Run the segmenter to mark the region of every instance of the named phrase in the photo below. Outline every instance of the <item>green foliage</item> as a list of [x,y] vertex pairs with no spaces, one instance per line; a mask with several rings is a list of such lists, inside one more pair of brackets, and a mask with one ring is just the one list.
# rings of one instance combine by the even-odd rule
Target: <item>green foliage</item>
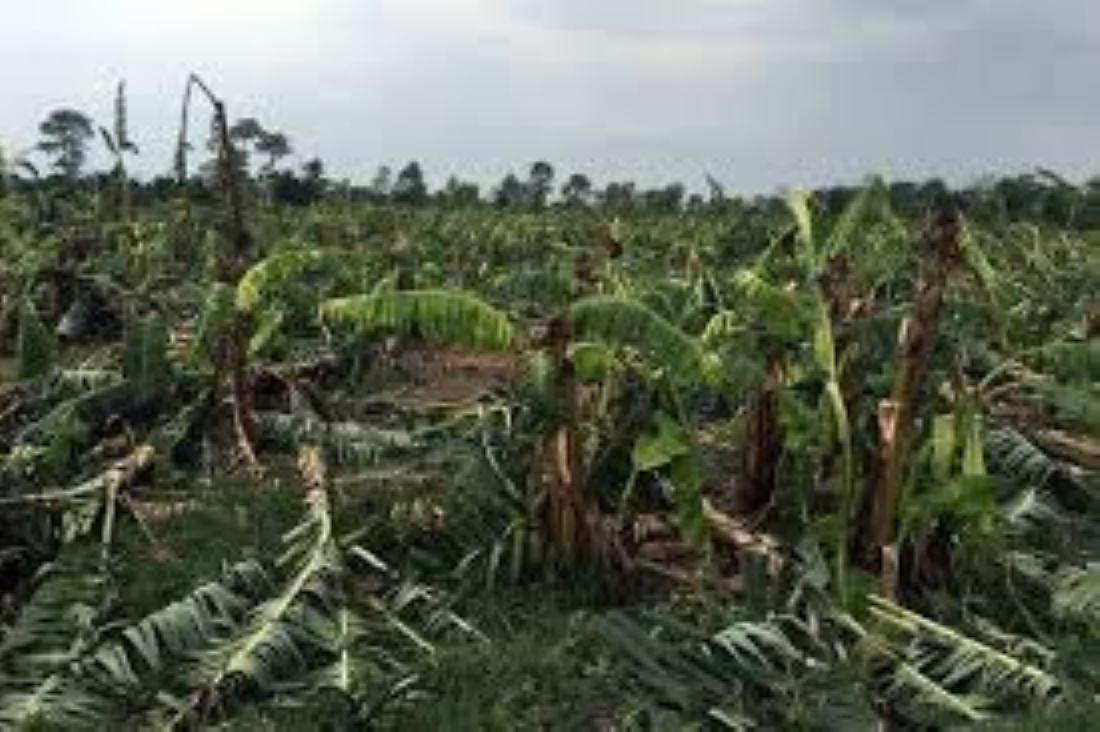
[[875,717],[854,669],[837,658],[825,639],[836,628],[828,623],[803,624],[794,616],[775,616],[760,620],[738,619],[709,634],[666,613],[652,613],[645,617],[611,614],[604,626],[604,636],[629,660],[646,717],[656,720],[664,718],[661,708],[675,712],[664,724],[678,728],[706,723],[721,729],[785,728],[865,729]]
[[264,352],[280,336],[284,338],[302,333],[307,325],[315,321],[317,308],[320,302],[337,291],[352,288],[360,281],[365,270],[362,262],[349,254],[329,252],[317,249],[296,249],[275,254],[255,264],[242,276],[236,288],[235,303],[239,311],[255,319],[257,327],[251,340],[250,349],[252,353]]
[[53,156],[55,169],[70,179],[76,178],[81,171],[87,154],[88,141],[95,136],[92,120],[84,114],[74,109],[63,108],[52,111],[39,127],[42,138],[37,147],[47,154]]
[[84,690],[72,672],[73,664],[88,656],[93,648],[107,597],[106,578],[96,569],[87,545],[74,544],[39,575],[37,588],[31,600],[5,638],[0,650],[0,662],[5,670],[0,686],[0,724],[15,729],[43,723],[67,727],[90,727],[109,710],[109,701]]
[[509,348],[514,341],[513,328],[506,315],[474,296],[458,292],[425,290],[427,291],[396,291],[340,298],[326,301],[320,306],[323,320],[333,325],[348,327],[365,332],[383,332],[422,337],[432,342],[447,345],[460,345],[478,349],[501,350]]
[[[1036,446],[1018,431],[1010,427],[1002,427],[988,432],[985,436],[985,451],[990,457],[995,471],[1004,476],[1018,480],[1026,485],[1042,488],[1055,476],[1062,473],[1062,466]],[[944,422],[939,431],[946,432],[937,441],[937,454],[944,456],[937,459],[937,465],[950,459],[949,450],[953,452],[955,434],[953,418],[945,416],[937,419],[937,426]],[[945,440],[951,440],[950,445],[938,445]]]
[[844,208],[825,241],[822,258],[827,261],[854,248],[859,239],[882,213],[888,205],[887,190],[880,180],[876,180],[857,193],[852,201]]
[[281,293],[301,280],[307,271],[326,261],[326,253],[319,250],[312,249],[308,250],[286,252],[269,257],[252,266],[241,278],[237,286],[235,300],[237,308],[244,312],[254,312],[267,300],[279,297]]
[[[650,728],[869,729],[888,716],[899,727],[936,729],[1012,720],[1074,720],[1065,710],[1100,690],[1096,629],[1100,540],[1095,513],[1097,236],[1066,222],[1097,221],[1096,190],[1041,179],[1008,181],[956,196],[966,213],[959,277],[954,277],[917,404],[904,480],[897,601],[866,598],[873,581],[853,540],[864,520],[861,487],[875,485],[879,410],[898,364],[897,335],[922,273],[916,235],[945,192],[943,186],[875,183],[778,198],[736,199],[713,185],[711,201],[617,184],[599,194],[577,177],[563,206],[550,199],[548,165],[512,185],[502,208],[481,205],[460,182],[433,197],[418,166],[408,166],[398,187],[325,186],[316,167],[306,208],[286,207],[279,173],[241,182],[246,228],[255,235],[238,283],[212,283],[192,265],[224,244],[226,211],[199,185],[167,191],[119,176],[119,195],[137,191],[125,227],[110,221],[115,185],[62,194],[25,176],[0,201],[0,351],[18,357],[0,367],[25,378],[0,390],[0,568],[3,572],[0,727],[229,728]],[[546,428],[572,418],[599,567],[563,583],[544,540]],[[61,352],[22,294],[53,313],[73,276],[93,277],[117,314],[162,313],[131,322],[121,345],[109,331]],[[556,365],[548,352],[397,364],[423,349],[358,348],[385,335],[478,349],[520,349],[563,314],[569,318],[577,400],[564,409]],[[761,385],[776,390],[781,449],[773,457],[778,492],[759,515],[738,515],[744,448]],[[156,444],[160,460],[131,490],[108,501],[94,479],[137,444]],[[322,449],[334,474],[328,494],[310,493],[303,521],[288,456],[305,443]],[[242,374],[254,414],[236,415],[209,373],[250,358]],[[264,479],[244,478],[234,415],[254,427]],[[276,161],[287,146],[253,122],[235,125],[236,138]],[[123,109],[108,139],[122,165],[127,134]],[[516,364],[526,378],[512,391],[500,385]],[[561,589],[573,594],[558,608],[543,601]],[[477,615],[477,631],[454,608]]]
[[806,340],[815,321],[816,309],[810,299],[794,290],[776,287],[755,271],[746,269],[738,272],[735,281],[738,297],[733,306],[739,313],[741,319],[766,337],[782,344],[791,345],[800,344]]
[[387,454],[408,454],[421,446],[417,435],[406,430],[380,428],[353,422],[336,422],[324,423],[313,419],[275,413],[258,413],[257,420],[262,438],[277,446],[288,449],[300,444],[316,444],[322,447],[336,465],[368,465],[376,463]]
[[1056,586],[1052,600],[1054,609],[1059,616],[1083,619],[1095,628],[1100,628],[1100,563],[1092,562],[1083,568],[1067,568],[1056,577]]
[[224,362],[226,349],[234,328],[239,327],[233,289],[222,283],[213,283],[207,293],[199,323],[197,336],[195,342],[195,356],[208,367],[215,367]]
[[627,299],[605,296],[593,296],[576,302],[569,310],[576,337],[582,340],[598,340],[615,346],[633,348],[651,368],[658,369],[668,378],[677,384],[698,384],[704,377],[703,354],[697,342],[665,319],[640,303]]
[[[378,589],[360,615],[346,603],[342,551],[335,542],[328,498],[322,490],[308,492],[306,517],[284,536],[284,553],[270,570],[253,559],[236,564],[214,581],[206,581],[181,599],[159,607],[134,623],[105,634],[101,623],[106,595],[103,576],[80,565],[46,575],[41,587],[0,650],[0,657],[11,674],[0,689],[0,718],[19,729],[31,724],[96,727],[141,722],[171,729],[233,714],[242,702],[259,698],[309,696],[327,688],[345,697],[361,722],[378,711],[374,701],[392,696],[395,688],[384,685],[410,680],[402,665],[432,649],[428,634],[459,619],[446,613],[424,587],[389,580],[390,569],[378,563],[385,589]],[[367,551],[356,548],[355,556],[370,556]]]
[[1038,351],[1035,360],[1039,368],[1061,381],[1068,382],[1095,383],[1100,382],[1100,338],[1080,342],[1068,341],[1057,341],[1046,346]]
[[53,369],[57,359],[58,349],[56,339],[43,323],[30,303],[25,303],[21,311],[19,325],[17,351],[17,374],[19,378],[26,379],[39,377],[49,373]]
[[126,335],[123,352],[123,376],[145,394],[154,394],[160,391],[170,382],[172,366],[168,356],[168,333],[165,321],[159,314],[153,313],[135,325]]
[[870,610],[873,617],[927,645],[912,647],[909,652],[916,666],[925,672],[942,679],[942,684],[947,686],[968,682],[983,693],[1022,698],[1037,702],[1048,702],[1060,695],[1064,687],[1063,682],[1041,666],[1007,652],[875,596],[870,596]]
[[218,696],[248,692],[271,693],[278,681],[301,671],[311,646],[324,646],[335,630],[332,602],[336,588],[334,583],[341,572],[339,556],[333,541],[328,499],[324,491],[314,490],[307,494],[308,511],[305,520],[286,535],[287,550],[277,564],[288,575],[285,584],[269,599],[252,609],[245,624],[233,637],[203,654],[196,676],[204,693],[195,696],[193,704],[196,709],[211,694]]
[[687,429],[662,411],[654,416],[655,430],[640,434],[633,447],[632,456],[634,471],[641,472],[667,469],[668,481],[680,528],[686,538],[697,546],[701,546],[706,538],[706,529],[703,516],[701,475],[697,450]]
[[1094,433],[1100,430],[1100,384],[1071,384],[1045,383],[1037,386],[1036,390],[1043,400],[1060,421],[1081,429]]

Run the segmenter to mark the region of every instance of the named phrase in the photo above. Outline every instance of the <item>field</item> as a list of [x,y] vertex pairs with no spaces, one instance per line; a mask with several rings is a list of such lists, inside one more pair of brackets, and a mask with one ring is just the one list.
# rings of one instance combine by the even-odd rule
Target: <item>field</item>
[[211,181],[142,187],[119,168],[94,180],[20,179],[0,195],[0,729],[876,729],[1087,729],[1100,711],[1100,235],[1095,192],[1043,174],[950,191],[941,185],[884,184],[744,199],[714,191],[707,199],[548,200],[544,194],[508,204],[434,196],[412,201],[331,184],[305,204],[279,201],[268,178],[234,167],[232,141],[222,137]]

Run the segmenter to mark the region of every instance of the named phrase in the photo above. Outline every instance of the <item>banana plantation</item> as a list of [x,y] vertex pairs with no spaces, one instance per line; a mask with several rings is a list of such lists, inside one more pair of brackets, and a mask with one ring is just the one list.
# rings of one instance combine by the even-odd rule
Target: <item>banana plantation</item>
[[[368,197],[334,184],[308,203],[285,203],[241,164],[224,103],[195,78],[188,86],[175,177],[153,192],[129,177],[124,103],[106,140],[116,162],[110,174],[76,180],[12,174],[0,199],[0,729],[759,730],[1093,729],[1100,712],[1100,230],[1089,215],[1095,192],[1049,175],[957,191],[870,181],[862,187],[743,199],[718,194],[693,207],[536,200],[523,205]],[[212,110],[211,159],[201,174],[189,131]]]

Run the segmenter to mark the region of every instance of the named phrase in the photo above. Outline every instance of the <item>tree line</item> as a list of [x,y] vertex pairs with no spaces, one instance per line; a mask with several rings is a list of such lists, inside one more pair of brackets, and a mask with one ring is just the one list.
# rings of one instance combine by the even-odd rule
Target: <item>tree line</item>
[[[705,193],[690,191],[682,181],[648,188],[628,179],[599,184],[581,171],[562,175],[546,160],[533,161],[522,175],[510,171],[495,185],[486,186],[452,175],[434,190],[420,162],[413,160],[396,169],[382,164],[366,184],[331,179],[321,158],[311,157],[294,168],[287,162],[296,151],[289,135],[249,116],[234,121],[230,128],[239,171],[271,204],[304,207],[336,195],[347,200],[413,206],[437,205],[446,207],[489,206],[506,209],[536,211],[552,207],[662,213],[713,211],[781,204],[778,196],[758,196],[750,200],[729,193],[720,182],[707,175]],[[206,144],[208,158],[184,181],[168,173],[140,181],[127,172],[127,159],[141,154],[139,146],[128,136],[125,87],[119,84],[112,129],[98,125],[89,114],[69,107],[52,110],[38,126],[39,139],[31,150],[18,157],[7,157],[0,146],[0,195],[9,190],[51,190],[103,186],[124,177],[131,194],[143,201],[168,199],[185,186],[199,199],[212,195],[216,177],[215,138],[212,134]],[[1076,186],[1050,170],[1038,169],[1032,172],[984,179],[954,191],[941,179],[890,182],[887,186],[892,205],[900,212],[917,212],[947,197],[973,215],[1012,221],[1045,221],[1062,226],[1100,229],[1100,175]],[[816,191],[821,200],[839,209],[856,194],[856,186],[833,186]],[[89,170],[89,158],[98,137],[112,162],[108,170]]]

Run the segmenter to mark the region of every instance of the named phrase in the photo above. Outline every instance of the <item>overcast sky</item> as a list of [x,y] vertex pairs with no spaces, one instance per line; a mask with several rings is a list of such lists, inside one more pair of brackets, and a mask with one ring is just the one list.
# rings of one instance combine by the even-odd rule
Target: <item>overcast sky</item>
[[542,158],[554,163],[560,176],[577,169],[601,180],[630,177],[651,184],[681,179],[697,187],[708,172],[735,190],[765,192],[786,186],[857,180],[874,171],[895,178],[937,175],[964,182],[986,173],[1049,167],[1077,179],[1100,171],[1100,2],[1094,0],[349,0],[0,0],[0,145],[10,151],[34,144],[37,124],[49,109],[68,104],[108,123],[115,81],[128,80],[132,135],[142,147],[144,170],[168,169],[183,81],[195,69],[228,101],[232,116],[250,115],[289,134],[300,156],[321,156],[333,174],[368,180],[377,166],[419,159],[435,181],[452,172],[488,181]]

